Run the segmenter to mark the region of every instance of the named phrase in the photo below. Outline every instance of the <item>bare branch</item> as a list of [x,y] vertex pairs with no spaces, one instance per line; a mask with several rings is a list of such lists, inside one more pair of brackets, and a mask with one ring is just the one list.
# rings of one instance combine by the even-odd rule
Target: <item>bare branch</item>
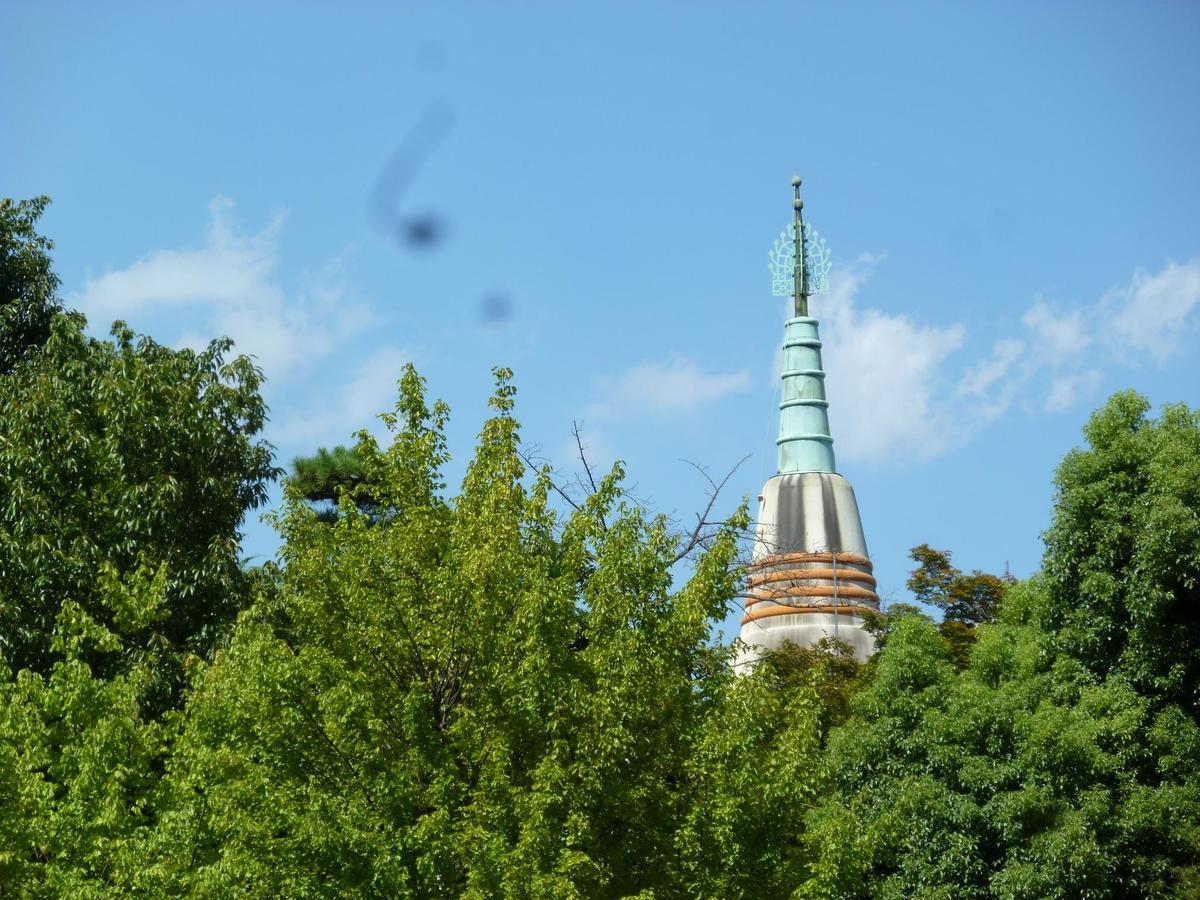
[[[549,478],[548,482],[555,492],[567,503],[575,510],[579,511],[581,507],[553,478]],[[544,466],[539,466],[531,456],[518,449],[518,453],[526,464],[533,470],[540,470]]]
[[714,480],[705,467],[688,460],[682,460],[701,474],[709,484],[710,488],[706,505],[703,511],[696,516],[697,520],[695,527],[685,539],[681,548],[674,558],[672,563],[677,563],[691,554],[698,548],[704,548],[719,533],[722,522],[713,522],[709,517],[722,491],[732,477],[740,467],[751,455],[746,455],[727,472],[719,482]]
[[578,457],[582,464],[587,475],[592,492],[595,493],[598,489],[592,470],[586,456],[585,448],[582,439],[580,426],[578,422],[572,421],[572,432],[576,442]]
[[[598,492],[598,486],[596,482],[590,465],[587,459],[585,448],[583,442],[579,423],[573,420],[572,425],[572,432],[575,438],[579,458],[587,475],[590,491],[593,495]],[[600,516],[600,524],[603,530],[607,532],[608,526],[602,513]]]

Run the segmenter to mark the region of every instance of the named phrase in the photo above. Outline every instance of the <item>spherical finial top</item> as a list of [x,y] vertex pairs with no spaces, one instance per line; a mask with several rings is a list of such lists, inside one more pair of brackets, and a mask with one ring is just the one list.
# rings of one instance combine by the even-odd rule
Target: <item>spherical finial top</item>
[[803,209],[803,200],[799,198],[796,198],[793,203],[794,209],[799,210]]
[[798,175],[794,175],[791,181],[792,187],[799,187],[802,183],[800,178]]

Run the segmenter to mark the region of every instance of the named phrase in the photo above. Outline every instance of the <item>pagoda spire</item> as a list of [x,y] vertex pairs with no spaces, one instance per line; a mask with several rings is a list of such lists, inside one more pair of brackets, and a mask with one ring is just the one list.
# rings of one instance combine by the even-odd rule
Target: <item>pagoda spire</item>
[[787,645],[810,648],[829,638],[849,644],[857,660],[866,660],[874,648],[874,636],[863,626],[870,613],[879,611],[879,596],[853,487],[836,471],[817,320],[809,316],[808,298],[828,292],[830,259],[824,240],[804,219],[799,177],[793,177],[793,215],[775,241],[768,258],[774,297],[792,297],[784,332],[777,473],[768,479],[760,493],[753,551],[745,582],[745,611],[739,636],[741,645],[734,662],[735,671],[746,672],[769,653]]
[[811,249],[802,216],[803,204],[800,194],[801,178],[793,176],[792,268],[794,316],[785,322],[784,353],[778,446],[778,472],[782,474],[804,472],[835,473],[836,465],[828,419],[818,322],[808,316],[808,297],[814,288],[823,289],[820,285],[811,283],[815,275],[824,279],[824,271],[818,274],[809,270]]

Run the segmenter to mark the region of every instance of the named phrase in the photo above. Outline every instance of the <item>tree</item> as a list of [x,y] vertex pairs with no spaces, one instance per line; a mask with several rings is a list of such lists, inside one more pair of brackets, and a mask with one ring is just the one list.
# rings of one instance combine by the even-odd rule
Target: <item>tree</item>
[[353,449],[338,445],[331,451],[321,447],[312,457],[298,457],[293,460],[292,480],[303,497],[312,502],[337,502],[342,492],[356,487],[362,483],[364,478],[363,463]]
[[322,521],[331,521],[337,516],[337,501],[345,493],[361,511],[369,515],[377,512],[378,504],[367,480],[363,462],[354,449],[339,445],[331,451],[321,446],[313,456],[294,458],[290,479],[301,497],[316,506]]
[[[179,694],[184,657],[205,654],[247,600],[238,547],[239,530],[246,512],[265,501],[267,485],[274,475],[269,444],[257,439],[266,411],[258,391],[260,375],[245,356],[226,361],[229,340],[213,342],[203,353],[165,348],[117,323],[111,343],[86,337],[82,316],[58,315],[43,350],[0,380],[0,603],[0,651],[11,668],[48,673],[57,658],[51,636],[64,605],[121,637],[122,650],[109,652],[98,645],[86,658],[97,675],[108,676],[152,657],[159,682],[152,705],[161,710]],[[136,583],[162,577],[165,591],[162,607],[151,612],[123,604]]]
[[1134,391],[1119,393],[1091,417],[1084,431],[1090,446],[1067,454],[1056,474],[1055,519],[1046,536],[1045,573],[1050,602],[1044,624],[1056,634],[1063,649],[1100,677],[1121,676],[1156,703],[1178,703],[1200,721],[1200,549],[1200,414],[1182,405],[1165,406],[1158,420],[1148,418],[1149,403]]
[[169,797],[156,837],[158,890],[258,896],[626,896],[653,890],[656,896],[745,896],[776,891],[800,870],[797,828],[815,782],[808,761],[817,747],[817,697],[808,685],[777,691],[765,677],[734,679],[727,649],[711,643],[710,632],[735,593],[738,513],[699,561],[688,583],[675,591],[670,573],[679,543],[666,522],[622,501],[619,465],[565,518],[552,510],[548,471],[529,474],[521,458],[509,374],[501,369],[492,408],[458,496],[444,497],[446,406],[426,403],[422,379],[409,367],[393,414],[383,417],[393,436],[386,450],[363,432],[355,449],[373,491],[395,515],[373,520],[342,490],[336,519],[323,523],[293,481],[279,523],[284,539],[281,591],[243,613],[228,649],[200,671],[168,779]]
[[229,341],[215,341],[202,353],[169,350],[117,323],[110,342],[88,338],[80,315],[58,312],[48,241],[33,229],[46,200],[0,204],[0,585],[0,894],[24,896],[122,896],[136,888],[155,814],[156,790],[170,750],[171,709],[178,708],[188,666],[209,653],[257,584],[269,588],[270,574],[242,571],[238,557],[239,528],[246,512],[263,502],[273,470],[269,446],[257,438],[265,417],[257,371],[245,357],[227,360]]
[[[814,856],[802,896],[1107,897],[1193,896],[1200,876],[1200,733],[1188,688],[1190,646],[1178,647],[1172,641],[1192,639],[1186,619],[1194,589],[1189,578],[1197,499],[1192,479],[1200,462],[1195,416],[1182,407],[1167,407],[1160,422],[1147,420],[1145,402],[1129,393],[1116,395],[1087,425],[1090,448],[1069,454],[1059,471],[1054,521],[1048,533],[1044,574],[1007,590],[991,624],[979,623],[965,669],[956,671],[954,652],[927,618],[911,614],[892,622],[871,683],[854,697],[852,719],[831,733],[825,764],[831,790],[808,818],[804,842]],[[958,581],[946,555],[918,547],[923,566],[913,578],[924,597],[953,598]],[[1145,615],[1151,600],[1168,625],[1164,628]]]
[[951,657],[958,669],[965,668],[977,626],[994,620],[1006,587],[1005,581],[999,577],[976,570],[966,575],[951,564],[951,551],[933,549],[927,544],[922,544],[910,550],[910,557],[919,564],[907,580],[907,587],[919,602],[939,608],[944,614],[938,629],[950,647]]
[[51,320],[62,308],[56,297],[59,280],[52,270],[49,252],[53,246],[52,242],[36,232],[36,224],[49,202],[45,196],[23,201],[0,198],[0,375],[7,374],[33,350],[41,347],[49,337]]
[[[1158,715],[1123,682],[1094,683],[1049,652],[1052,636],[1016,621],[981,626],[969,669],[957,675],[933,625],[916,616],[895,624],[874,680],[856,699],[858,717],[832,735],[826,760],[835,790],[810,817],[806,840],[816,859],[804,896],[1163,897],[1179,886],[1196,859],[1200,804],[1200,730],[1177,710]],[[1023,605],[1043,603],[1036,583],[1016,589],[1011,618],[1024,618]]]
[[767,653],[760,664],[768,680],[778,690],[786,692],[802,686],[815,690],[819,698],[819,723],[823,740],[831,727],[842,724],[851,716],[852,697],[868,681],[871,670],[869,664],[857,660],[850,645],[832,638],[823,638],[814,646],[803,647],[790,643]]
[[[168,749],[169,728],[145,715],[143,700],[156,675],[145,662],[110,678],[97,678],[82,657],[99,646],[111,653],[123,648],[120,639],[82,614],[79,607],[65,604],[53,633],[61,655],[47,675],[26,669],[14,675],[0,660],[0,895],[28,897],[87,897],[128,895],[146,861],[145,844],[154,817],[154,797]],[[139,586],[146,608],[159,607],[162,584]]]

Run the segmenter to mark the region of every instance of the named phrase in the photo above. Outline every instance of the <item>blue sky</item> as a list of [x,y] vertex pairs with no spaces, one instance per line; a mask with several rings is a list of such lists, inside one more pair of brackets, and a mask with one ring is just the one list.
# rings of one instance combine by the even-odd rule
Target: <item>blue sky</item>
[[[45,219],[68,301],[86,312],[98,335],[117,317],[173,346],[227,333],[263,364],[280,460],[346,439],[390,404],[401,364],[412,359],[452,410],[453,478],[459,476],[483,417],[495,364],[515,369],[524,438],[569,475],[573,470],[572,421],[580,421],[595,460],[624,459],[641,498],[684,521],[703,504],[705,483],[684,459],[720,473],[750,454],[729,485],[727,510],[774,471],[776,363],[785,303],[771,296],[766,254],[789,215],[792,172],[805,178],[806,212],[834,251],[833,290],[812,304],[822,323],[838,467],[855,485],[883,597],[904,600],[908,548],[923,541],[952,550],[959,566],[1026,575],[1038,569],[1056,462],[1078,441],[1087,414],[1115,390],[1134,386],[1155,402],[1200,403],[1200,6],[1186,3],[626,4],[81,4],[9,2],[0,7],[0,195],[54,197]],[[264,524],[248,525],[247,553],[271,554],[276,540]]]

